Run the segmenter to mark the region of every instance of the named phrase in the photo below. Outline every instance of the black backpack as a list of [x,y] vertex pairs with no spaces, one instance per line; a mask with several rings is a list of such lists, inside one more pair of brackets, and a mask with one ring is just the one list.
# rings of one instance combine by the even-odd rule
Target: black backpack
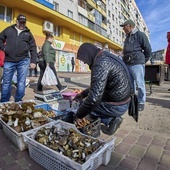
[[42,51],[41,49],[38,53],[38,59],[42,58]]

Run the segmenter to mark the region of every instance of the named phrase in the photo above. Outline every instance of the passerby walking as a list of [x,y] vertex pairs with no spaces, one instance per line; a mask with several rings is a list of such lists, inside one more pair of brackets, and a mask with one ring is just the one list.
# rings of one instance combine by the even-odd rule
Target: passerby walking
[[53,39],[53,35],[49,33],[46,33],[46,38],[45,42],[42,47],[42,56],[39,60],[40,74],[40,75],[37,85],[37,91],[42,91],[43,89],[43,87],[41,83],[42,79],[43,76],[47,65],[51,68],[57,79],[58,84],[55,86],[60,90],[58,91],[62,92],[68,88],[67,86],[62,86],[58,78],[56,70],[54,65],[56,60],[56,51],[52,46]]
[[35,40],[32,34],[28,28],[27,29],[26,23],[27,19],[26,18],[23,14],[19,14],[17,17],[16,24],[8,27],[1,32],[0,35],[0,48],[5,54],[5,58],[3,75],[2,92],[1,98],[1,102],[6,102],[10,100],[11,94],[11,84],[14,73],[17,71],[17,88],[15,96],[15,102],[21,101],[23,97],[25,94],[25,89],[26,79],[28,71],[29,65],[31,68],[35,68],[36,64],[37,56]]
[[72,58],[71,61],[72,68],[72,72],[74,72],[75,61],[73,56]]
[[140,111],[144,110],[144,106],[146,99],[145,78],[144,80],[145,74],[145,64],[149,59],[151,55],[151,47],[148,39],[146,35],[142,32],[135,28],[135,23],[131,20],[127,20],[121,25],[119,26],[123,27],[123,29],[126,34],[126,38],[124,43],[123,54],[123,60],[127,66],[129,70],[133,88],[135,94],[136,90],[136,86],[137,84],[138,91],[139,111]]

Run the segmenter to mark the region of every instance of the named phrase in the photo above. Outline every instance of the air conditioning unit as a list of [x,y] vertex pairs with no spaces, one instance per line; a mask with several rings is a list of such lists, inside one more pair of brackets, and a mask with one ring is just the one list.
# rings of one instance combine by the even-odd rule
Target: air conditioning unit
[[98,0],[96,3],[98,6],[101,6],[101,1]]
[[43,31],[53,33],[54,29],[54,27],[53,23],[52,23],[48,21],[44,21],[43,27]]

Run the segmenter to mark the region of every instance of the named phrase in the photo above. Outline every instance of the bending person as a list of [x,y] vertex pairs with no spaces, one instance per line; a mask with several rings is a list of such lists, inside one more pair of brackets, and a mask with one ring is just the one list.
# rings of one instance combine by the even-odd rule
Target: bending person
[[84,120],[84,117],[89,114],[101,118],[101,122],[105,124],[104,129],[102,129],[103,133],[110,135],[114,134],[122,122],[123,120],[122,115],[128,110],[130,101],[130,97],[131,87],[130,80],[127,69],[124,63],[114,55],[106,51],[101,50],[94,45],[89,43],[85,43],[80,46],[78,51],[77,58],[78,59],[89,65],[89,67],[91,70],[91,80],[90,87],[79,94],[75,98],[75,100],[80,100],[84,98],[83,102],[77,111],[76,116],[76,123],[81,126]]

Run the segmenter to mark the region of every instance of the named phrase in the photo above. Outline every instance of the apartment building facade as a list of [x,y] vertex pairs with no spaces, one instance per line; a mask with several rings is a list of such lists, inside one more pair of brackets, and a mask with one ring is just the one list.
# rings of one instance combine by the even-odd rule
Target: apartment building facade
[[[133,19],[136,23],[138,28],[143,31],[149,34],[147,27],[138,9],[134,0],[131,1],[127,0],[61,0],[17,0],[13,1],[9,0],[0,0],[0,31],[1,31],[8,26],[15,24],[17,15],[21,13],[27,16],[27,25],[30,29],[34,36],[38,47],[44,43],[45,37],[45,32],[50,32],[54,34],[55,40],[54,46],[55,46],[57,52],[56,57],[56,67],[58,71],[70,71],[71,65],[71,59],[72,57],[76,58],[77,51],[80,45],[85,42],[89,42],[94,44],[100,48],[103,48],[111,52],[116,54],[121,51],[123,46],[123,42],[125,37],[124,33],[119,25],[129,18]],[[88,67],[83,63],[77,60],[76,61],[76,66],[75,71],[85,72],[88,71]]]

